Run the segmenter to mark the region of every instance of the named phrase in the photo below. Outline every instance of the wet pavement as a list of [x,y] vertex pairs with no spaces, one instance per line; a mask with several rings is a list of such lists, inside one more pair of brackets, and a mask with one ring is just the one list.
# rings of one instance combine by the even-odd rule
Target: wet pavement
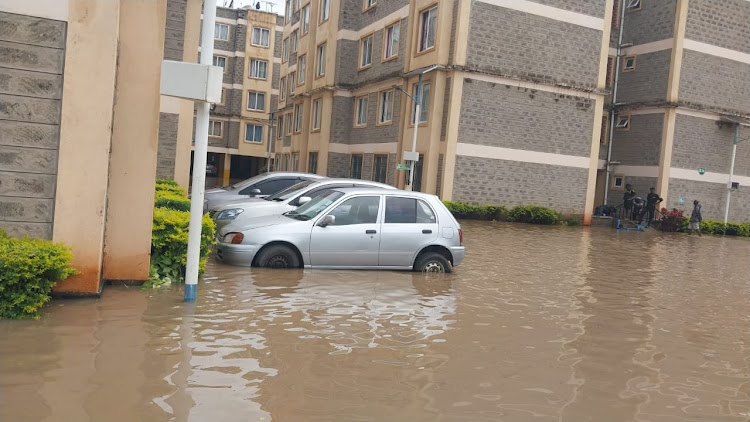
[[605,228],[570,228],[464,222],[468,257],[453,275],[431,276],[402,272],[304,271],[271,271],[210,265],[194,306],[183,305],[181,288],[144,292],[134,288],[107,288],[102,299],[54,301],[41,321],[0,322],[0,421],[23,421],[411,421],[747,421],[750,417],[750,259],[750,243],[746,239],[615,232]]

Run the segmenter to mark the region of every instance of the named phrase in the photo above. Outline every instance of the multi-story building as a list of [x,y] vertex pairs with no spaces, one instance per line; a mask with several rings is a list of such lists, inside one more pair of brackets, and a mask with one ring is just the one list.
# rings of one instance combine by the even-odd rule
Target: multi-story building
[[[605,190],[610,204],[622,203],[622,191],[628,183],[643,197],[652,186],[665,198],[664,207],[689,210],[694,199],[702,201],[704,218],[723,219],[727,204],[733,143],[750,137],[750,2],[742,0],[623,0],[621,10],[617,1],[610,48],[610,63],[618,67],[612,73],[611,85],[617,85],[617,96],[612,111],[611,131],[602,135],[601,157],[603,165],[611,149],[610,181],[602,165],[597,196],[603,199]],[[729,221],[749,221],[750,215],[750,142],[738,143],[732,181],[739,187],[731,193]],[[620,30],[623,44],[618,44]]]
[[225,68],[221,104],[216,104],[210,112],[208,157],[209,175],[217,176],[217,183],[226,184],[231,180],[244,179],[257,174],[266,167],[269,154],[270,116],[277,108],[278,89],[281,52],[281,39],[283,18],[275,14],[250,8],[234,9],[218,7],[215,28],[214,65]]
[[[480,0],[472,1],[450,0],[289,0],[286,5],[282,51],[279,117],[277,121],[276,168],[315,172],[321,174],[377,180],[404,187],[407,172],[395,169],[398,163],[404,163],[403,151],[411,151],[415,119],[418,125],[417,151],[421,157],[415,169],[414,188],[446,199],[511,205],[537,203],[568,214],[590,214],[594,207],[612,11],[612,0]],[[422,112],[415,118],[413,96],[420,73],[423,81]]]

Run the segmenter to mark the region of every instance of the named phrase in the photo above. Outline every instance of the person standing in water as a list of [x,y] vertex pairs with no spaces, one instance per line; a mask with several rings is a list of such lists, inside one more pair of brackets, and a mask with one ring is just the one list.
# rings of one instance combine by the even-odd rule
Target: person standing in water
[[701,210],[702,206],[700,204],[698,200],[694,200],[694,207],[691,214],[689,223],[688,232],[689,236],[693,231],[697,231],[698,235],[702,237],[700,226],[702,219]]
[[646,204],[648,215],[648,225],[654,220],[656,208],[658,204],[662,202],[663,200],[659,195],[655,193],[655,188],[650,188],[650,192],[647,196],[646,200]]

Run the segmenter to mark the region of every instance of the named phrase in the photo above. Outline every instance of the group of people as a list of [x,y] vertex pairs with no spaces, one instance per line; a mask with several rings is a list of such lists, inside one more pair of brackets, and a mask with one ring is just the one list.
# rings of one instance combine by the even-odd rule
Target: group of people
[[[644,208],[643,200],[637,196],[631,185],[627,184],[623,197],[625,213],[631,220],[640,221],[647,215],[648,218],[647,223],[648,226],[654,219],[657,205],[664,200],[655,192],[655,188],[650,188],[650,193],[647,195]],[[702,220],[701,210],[702,206],[698,200],[694,200],[688,228],[688,234],[692,234],[693,230],[697,232],[699,236],[702,236],[700,229],[700,224]]]

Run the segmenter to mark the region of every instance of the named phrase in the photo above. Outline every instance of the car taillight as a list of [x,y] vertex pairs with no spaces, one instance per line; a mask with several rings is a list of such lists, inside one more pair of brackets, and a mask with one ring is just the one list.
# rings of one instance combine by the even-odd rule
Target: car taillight
[[236,233],[232,238],[231,243],[234,244],[241,244],[244,238],[244,235],[241,233]]
[[458,232],[459,232],[459,236],[460,244],[463,245],[463,233],[461,229],[459,229]]

